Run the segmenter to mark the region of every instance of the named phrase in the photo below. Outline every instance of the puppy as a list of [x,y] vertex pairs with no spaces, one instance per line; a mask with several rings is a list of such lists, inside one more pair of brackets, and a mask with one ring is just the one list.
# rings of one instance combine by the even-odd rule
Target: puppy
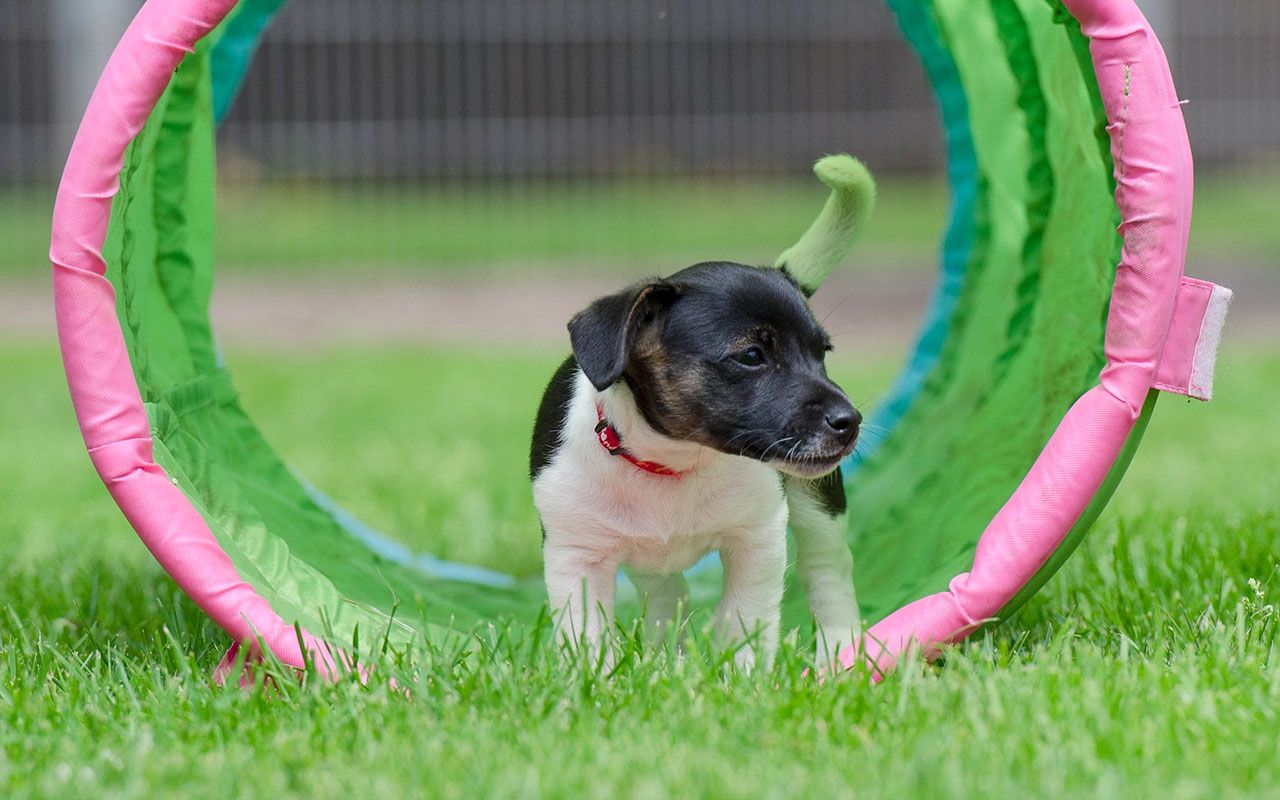
[[568,322],[573,354],[556,371],[543,396],[533,431],[530,464],[534,500],[542,523],[547,591],[560,636],[598,649],[612,620],[617,570],[624,567],[645,601],[646,624],[660,629],[688,605],[688,588],[682,573],[709,551],[719,550],[724,571],[722,596],[713,616],[716,635],[743,668],[770,664],[778,643],[789,518],[797,544],[797,570],[820,631],[818,661],[827,663],[851,639],[858,620],[851,575],[852,561],[845,539],[845,498],[838,464],[855,448],[861,417],[844,392],[825,375],[824,355],[832,346],[794,281],[783,271],[719,262],[694,265],[667,278],[641,282],[592,303]]

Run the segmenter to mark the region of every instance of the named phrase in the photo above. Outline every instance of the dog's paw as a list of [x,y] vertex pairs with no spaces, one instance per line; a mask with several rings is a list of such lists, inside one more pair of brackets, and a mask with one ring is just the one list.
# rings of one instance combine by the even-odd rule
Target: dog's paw
[[828,636],[819,630],[814,648],[812,661],[815,671],[825,673],[842,670],[844,666],[839,656],[844,651],[853,643],[854,637],[852,632],[837,636]]
[[734,655],[734,660],[735,668],[740,671],[748,674],[755,670],[756,662],[756,653],[755,649],[750,643],[739,648]]

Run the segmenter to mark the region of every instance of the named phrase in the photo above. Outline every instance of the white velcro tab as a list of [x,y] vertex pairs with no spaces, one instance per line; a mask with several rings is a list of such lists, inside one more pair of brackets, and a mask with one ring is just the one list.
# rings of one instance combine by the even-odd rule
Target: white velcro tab
[[1217,353],[1226,316],[1232,297],[1231,290],[1206,281],[1183,277],[1179,285],[1169,330],[1153,382],[1155,388],[1207,401],[1211,399]]

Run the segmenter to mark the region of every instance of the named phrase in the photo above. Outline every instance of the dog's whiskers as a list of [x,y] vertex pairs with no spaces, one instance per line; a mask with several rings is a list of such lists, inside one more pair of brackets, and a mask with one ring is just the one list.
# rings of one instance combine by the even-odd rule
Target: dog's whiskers
[[[768,429],[754,429],[740,432],[727,440],[721,449],[727,452],[734,442],[741,438],[758,434],[768,433]],[[738,450],[737,455],[743,456],[746,446],[745,444]]]
[[769,451],[781,444],[795,438],[795,436],[782,436],[782,438],[765,448],[763,453],[760,453],[760,461],[768,460],[769,455]]

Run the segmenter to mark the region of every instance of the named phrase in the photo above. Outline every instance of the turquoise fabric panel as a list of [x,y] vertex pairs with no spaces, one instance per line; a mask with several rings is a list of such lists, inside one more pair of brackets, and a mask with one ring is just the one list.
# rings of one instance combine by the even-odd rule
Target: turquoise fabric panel
[[862,461],[875,453],[880,443],[891,432],[915,398],[929,373],[936,364],[949,330],[953,313],[964,282],[973,247],[976,206],[978,197],[978,166],[969,119],[968,99],[955,62],[939,35],[930,4],[921,0],[885,0],[896,16],[904,37],[916,51],[935,92],[944,129],[948,161],[947,175],[951,191],[951,218],[942,246],[940,275],[929,306],[923,318],[911,356],[881,405],[874,411],[864,434],[864,443],[845,465],[846,474],[853,472]]
[[222,27],[222,34],[211,54],[211,66],[213,81],[213,109],[215,124],[222,120],[237,95],[250,62],[257,49],[262,35],[288,0],[241,0],[233,14]]

